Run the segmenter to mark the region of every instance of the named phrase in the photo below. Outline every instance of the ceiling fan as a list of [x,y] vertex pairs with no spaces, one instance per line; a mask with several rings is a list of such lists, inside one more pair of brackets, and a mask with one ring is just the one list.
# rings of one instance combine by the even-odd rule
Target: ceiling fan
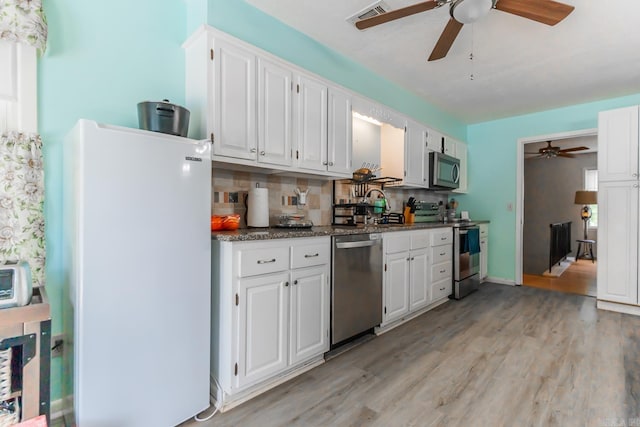
[[547,146],[539,149],[538,152],[525,152],[525,154],[534,154],[537,156],[534,158],[546,158],[565,157],[572,158],[576,156],[568,153],[579,151],[588,150],[589,148],[584,146],[562,149],[559,147],[555,147],[551,145],[551,141],[547,141]]
[[418,13],[441,7],[448,4],[450,8],[450,18],[428,59],[430,61],[444,58],[448,52],[464,24],[472,23],[483,17],[492,9],[496,9],[549,25],[554,25],[560,22],[574,10],[574,6],[569,5],[551,0],[429,0],[358,21],[355,26],[361,30]]

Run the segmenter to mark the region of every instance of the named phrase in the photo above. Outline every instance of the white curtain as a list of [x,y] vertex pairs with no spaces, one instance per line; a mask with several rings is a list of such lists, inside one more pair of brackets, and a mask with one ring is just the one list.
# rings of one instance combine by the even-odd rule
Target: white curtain
[[10,132],[0,135],[0,260],[15,260],[19,259],[28,261],[32,270],[33,286],[41,286],[45,284],[45,251],[43,206],[44,202],[44,178],[42,148],[42,143],[39,135],[35,134],[30,135],[16,132]]

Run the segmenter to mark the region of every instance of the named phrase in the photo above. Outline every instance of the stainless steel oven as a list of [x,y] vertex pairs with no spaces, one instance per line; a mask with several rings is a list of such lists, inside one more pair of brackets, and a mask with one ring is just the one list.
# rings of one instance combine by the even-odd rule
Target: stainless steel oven
[[479,276],[480,256],[479,231],[479,227],[473,223],[459,223],[454,225],[454,272],[453,295],[454,299],[460,299],[479,288],[480,280]]

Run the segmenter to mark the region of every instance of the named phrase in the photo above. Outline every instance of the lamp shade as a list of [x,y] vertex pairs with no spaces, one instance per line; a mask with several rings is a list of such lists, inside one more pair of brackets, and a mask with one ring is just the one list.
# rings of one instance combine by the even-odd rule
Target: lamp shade
[[574,203],[582,205],[590,205],[597,204],[597,191],[576,191]]

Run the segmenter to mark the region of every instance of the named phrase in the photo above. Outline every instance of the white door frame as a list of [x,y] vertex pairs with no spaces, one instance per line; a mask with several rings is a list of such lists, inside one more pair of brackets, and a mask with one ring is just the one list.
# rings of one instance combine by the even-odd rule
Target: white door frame
[[524,200],[524,148],[526,144],[539,142],[554,141],[571,138],[586,136],[597,136],[597,128],[581,130],[529,137],[518,138],[517,153],[517,175],[516,214],[516,270],[515,285],[522,285],[523,267],[523,240]]

